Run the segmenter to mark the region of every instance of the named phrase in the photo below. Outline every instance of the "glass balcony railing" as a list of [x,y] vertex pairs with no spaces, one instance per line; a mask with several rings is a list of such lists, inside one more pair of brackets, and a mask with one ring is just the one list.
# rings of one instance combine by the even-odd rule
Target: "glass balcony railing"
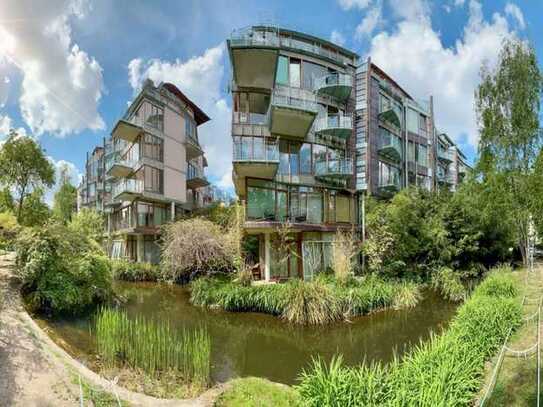
[[317,94],[322,95],[326,95],[334,97],[338,99],[343,100],[349,97],[351,93],[352,89],[352,76],[350,75],[339,73],[333,73],[320,78],[316,78],[314,82],[314,90]]
[[353,175],[353,161],[349,158],[342,159],[337,159],[318,161],[315,164],[315,176],[326,177],[347,177]]
[[390,173],[392,174],[385,175],[380,176],[378,182],[378,188],[382,191],[398,191],[400,188],[400,175],[396,173]]
[[347,138],[351,135],[353,126],[352,120],[351,116],[343,115],[331,115],[333,116],[319,117],[315,120],[314,129],[315,133],[320,133],[340,136],[341,137]]
[[187,169],[187,180],[198,179],[206,180],[207,178],[203,169],[203,168],[198,167],[191,164],[188,164]]
[[273,27],[259,26],[261,27],[248,27],[236,30],[230,35],[230,47],[262,47],[279,48],[277,47],[290,48],[299,51],[312,54],[332,60],[340,64],[354,64],[354,59],[344,55],[336,49],[322,45],[317,42],[311,42],[289,36],[285,33],[281,33],[280,29]]
[[233,144],[233,161],[238,162],[270,162],[279,163],[279,153],[278,144],[274,141],[272,142],[262,137],[235,137]]
[[135,169],[139,161],[137,160],[132,160],[124,159],[120,158],[118,154],[113,156],[108,160],[106,162],[106,168],[105,166],[106,173],[109,173],[114,166],[120,166],[132,169]]
[[438,158],[444,161],[451,162],[452,162],[454,157],[453,155],[453,151],[448,149],[447,150],[440,148],[438,148]]
[[112,197],[114,198],[120,195],[125,194],[139,194],[143,193],[144,187],[143,180],[131,179],[125,179],[113,185],[112,192]]
[[284,86],[279,86],[274,89],[271,103],[273,106],[280,107],[293,108],[299,110],[304,110],[316,114],[318,113],[318,103],[316,102],[316,98],[314,94],[305,90],[301,89]]
[[389,159],[397,162],[401,160],[402,156],[402,143],[400,138],[387,131],[381,131],[379,136],[378,149],[379,153],[383,156]]

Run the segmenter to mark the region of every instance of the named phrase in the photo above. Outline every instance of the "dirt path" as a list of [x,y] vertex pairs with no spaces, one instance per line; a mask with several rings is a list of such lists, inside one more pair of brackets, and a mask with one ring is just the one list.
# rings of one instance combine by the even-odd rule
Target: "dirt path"
[[9,268],[13,263],[14,257],[10,255],[0,256],[0,406],[17,406],[32,407],[53,406],[57,407],[78,405],[78,398],[79,390],[71,382],[65,368],[54,361],[49,353],[43,351],[41,342],[37,339],[22,317],[25,312],[20,305],[17,283],[10,273]]

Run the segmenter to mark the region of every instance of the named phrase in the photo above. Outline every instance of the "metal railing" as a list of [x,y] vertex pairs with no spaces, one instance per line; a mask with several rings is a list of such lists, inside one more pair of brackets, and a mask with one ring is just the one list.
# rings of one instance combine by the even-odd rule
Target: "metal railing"
[[231,47],[249,47],[254,46],[277,47],[281,46],[277,29],[271,29],[266,30],[264,29],[260,30],[256,30],[251,27],[233,31],[230,38],[230,43]]
[[300,109],[301,110],[305,110],[314,113],[318,113],[318,104],[316,101],[316,96],[311,92],[302,89],[283,86],[278,86],[273,90],[272,96],[271,105],[275,106]]
[[187,180],[196,179],[202,179],[206,180],[207,179],[203,168],[193,165],[189,163],[187,167]]
[[387,148],[393,148],[397,150],[400,155],[402,151],[402,142],[400,138],[391,133],[387,131],[381,131],[379,135],[378,144],[378,148],[379,150]]
[[454,156],[453,151],[449,149],[445,150],[440,148],[438,148],[438,158],[450,161],[453,161]]
[[348,158],[344,158],[340,159],[324,160],[315,162],[315,176],[338,175],[353,175],[353,163],[352,159]]
[[314,131],[317,132],[323,131],[331,129],[347,129],[352,130],[353,124],[351,116],[343,115],[331,115],[333,116],[319,117],[315,120]]
[[235,137],[233,144],[233,161],[252,161],[275,162],[279,163],[279,152],[278,143],[261,137]]
[[133,169],[138,165],[139,161],[137,160],[133,160],[123,159],[118,156],[114,157],[110,160],[106,161],[106,174],[113,166],[118,165],[126,167]]

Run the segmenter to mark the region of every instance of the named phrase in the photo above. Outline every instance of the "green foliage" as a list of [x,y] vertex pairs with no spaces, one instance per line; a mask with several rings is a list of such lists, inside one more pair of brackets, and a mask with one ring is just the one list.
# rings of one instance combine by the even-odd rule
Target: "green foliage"
[[109,260],[95,243],[90,241],[84,236],[69,229],[59,224],[52,223],[40,228],[27,228],[21,233],[16,242],[17,260],[17,272],[22,281],[22,292],[28,304],[33,311],[55,314],[77,314],[83,312],[86,308],[109,300],[112,294],[112,281]]
[[314,362],[312,369],[303,372],[301,376],[301,384],[297,387],[304,401],[310,406],[413,406],[469,406],[481,386],[481,378],[485,362],[501,345],[511,326],[518,327],[522,320],[522,310],[514,280],[510,274],[494,272],[474,292],[471,298],[460,307],[448,330],[413,349],[400,360],[396,360],[385,368],[379,364],[350,368],[341,365],[341,359],[334,359],[328,368],[320,361]]
[[3,188],[5,189],[0,189],[0,212],[5,212],[9,211],[14,212],[15,208],[15,204],[9,188]]
[[103,308],[98,313],[96,319],[96,338],[98,351],[107,366],[126,365],[134,369],[141,369],[153,377],[157,377],[168,372],[172,372],[180,374],[184,380],[203,388],[209,384],[210,374],[211,340],[209,335],[205,329],[187,330],[175,330],[168,324],[161,324],[141,318],[130,319],[125,312],[114,309]]
[[290,387],[276,383],[271,382],[265,379],[253,377],[235,379],[229,383],[229,387],[220,395],[215,404],[216,407],[291,407],[302,406],[300,397],[296,391]]
[[67,227],[74,232],[82,235],[98,243],[102,243],[104,232],[104,219],[103,214],[93,209],[83,208],[71,219]]
[[443,297],[452,301],[461,301],[465,299],[467,292],[460,279],[460,276],[451,269],[447,267],[440,267],[432,276],[432,287],[442,293]]
[[77,210],[77,188],[71,184],[69,178],[68,169],[65,165],[61,170],[60,181],[60,186],[54,195],[53,210],[53,214],[55,218],[66,224],[71,221],[73,213]]
[[484,67],[481,71],[481,82],[476,92],[476,108],[480,133],[479,150],[480,158],[477,168],[486,187],[494,198],[503,208],[500,221],[509,226],[513,232],[525,264],[527,260],[526,252],[530,220],[535,208],[543,207],[540,190],[537,186],[542,180],[540,174],[534,169],[543,138],[539,123],[541,96],[543,88],[543,77],[540,71],[534,48],[518,38],[505,41],[495,68]]
[[50,217],[50,209],[44,201],[44,192],[42,188],[35,188],[26,198],[23,203],[19,218],[19,223],[24,226],[30,227],[35,226],[41,226],[45,224]]
[[136,263],[125,260],[111,260],[112,273],[114,278],[118,280],[137,282],[146,281],[159,281],[162,277],[161,271],[159,266],[148,263]]
[[12,250],[13,248],[14,242],[19,229],[19,226],[15,217],[9,210],[5,212],[0,212],[0,250]]
[[420,298],[419,288],[415,284],[387,281],[375,276],[370,276],[364,279],[353,279],[347,283],[343,282],[339,283],[333,278],[319,278],[310,282],[292,280],[284,284],[272,284],[245,286],[232,281],[227,277],[201,278],[191,283],[191,302],[195,305],[223,309],[227,311],[261,312],[279,316],[291,323],[304,324],[322,324],[369,313],[375,310],[390,307],[411,306],[416,304]]
[[[7,139],[0,148],[0,184],[14,191],[16,195],[16,209],[15,213],[20,224],[24,224],[22,220],[23,204],[28,195],[36,188],[51,187],[54,183],[54,169],[41,148],[33,138],[25,136],[20,136],[13,129]],[[26,217],[33,217],[27,213]],[[32,209],[33,205],[27,208]]]

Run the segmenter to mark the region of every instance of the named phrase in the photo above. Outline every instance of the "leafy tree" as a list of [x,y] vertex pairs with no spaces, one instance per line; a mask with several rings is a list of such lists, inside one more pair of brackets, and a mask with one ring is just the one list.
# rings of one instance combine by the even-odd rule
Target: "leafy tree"
[[53,211],[54,216],[65,224],[71,221],[74,210],[75,212],[77,201],[77,188],[71,184],[69,176],[69,170],[66,166],[62,166],[60,174],[60,186],[54,196]]
[[78,213],[73,216],[71,221],[68,225],[69,229],[82,235],[96,242],[100,243],[102,240],[104,232],[104,218],[102,214],[94,209],[82,208]]
[[46,223],[50,216],[50,209],[44,201],[44,190],[41,188],[36,188],[27,196],[23,203],[19,217],[19,223],[24,226],[40,226]]
[[21,223],[25,199],[32,193],[35,188],[51,187],[54,183],[54,168],[45,156],[44,152],[41,148],[31,137],[21,136],[12,130],[0,150],[0,183],[14,191],[16,200],[16,215],[19,222]]
[[13,211],[14,211],[14,202],[11,193],[8,188],[3,188],[5,189],[0,189],[0,212]]
[[503,221],[508,223],[514,232],[518,247],[526,264],[527,258],[526,254],[530,216],[536,200],[541,200],[541,196],[534,196],[532,179],[536,160],[542,141],[539,125],[540,100],[543,82],[534,49],[519,40],[509,40],[504,43],[497,66],[493,71],[484,66],[481,72],[482,81],[476,93],[476,105],[480,134],[479,150],[480,158],[477,168],[493,198],[499,202],[505,211],[501,216]]

